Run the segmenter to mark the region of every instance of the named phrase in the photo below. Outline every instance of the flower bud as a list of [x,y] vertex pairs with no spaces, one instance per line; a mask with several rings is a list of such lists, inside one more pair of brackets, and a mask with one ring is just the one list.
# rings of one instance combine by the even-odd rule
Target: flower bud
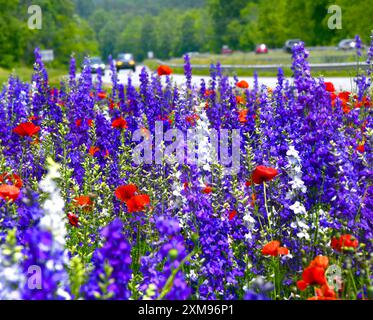
[[178,250],[176,249],[171,249],[169,252],[169,256],[172,261],[176,260],[179,254]]
[[193,233],[191,237],[191,241],[192,240],[194,244],[198,243],[199,239],[199,235],[197,233]]

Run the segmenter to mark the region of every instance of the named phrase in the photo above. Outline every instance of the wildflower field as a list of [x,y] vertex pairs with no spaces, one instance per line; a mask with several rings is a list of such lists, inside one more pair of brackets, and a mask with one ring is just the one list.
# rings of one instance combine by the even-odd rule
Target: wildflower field
[[[119,84],[112,63],[113,87],[104,91],[100,77],[94,82],[87,63],[79,77],[75,73],[75,59],[71,60],[70,75],[59,89],[51,88],[38,49],[32,83],[25,83],[12,76],[0,91],[0,299],[49,300],[59,299],[168,300],[348,300],[373,298],[371,267],[373,200],[373,121],[372,96],[373,42],[368,54],[368,70],[363,72],[358,68],[351,92],[337,92],[333,84],[312,77],[307,59],[309,54],[302,44],[295,47],[293,54],[293,78],[290,83],[279,69],[277,87],[269,88],[256,84],[252,87],[237,78],[233,84],[222,74],[219,64],[211,66],[211,79],[197,87],[191,86],[192,72],[189,58],[185,56],[185,84],[178,87],[172,83],[172,69],[162,65],[154,75],[142,70],[140,87]],[[186,139],[187,133],[197,132],[193,141]],[[357,59],[362,55],[357,45]]]

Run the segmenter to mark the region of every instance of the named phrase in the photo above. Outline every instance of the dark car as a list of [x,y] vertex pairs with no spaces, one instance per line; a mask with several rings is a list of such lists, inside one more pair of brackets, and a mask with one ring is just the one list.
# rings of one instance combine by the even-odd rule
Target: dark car
[[93,57],[89,59],[89,61],[92,73],[98,73],[98,70],[100,70],[102,75],[105,72],[106,66],[105,64],[100,57]]
[[293,49],[294,46],[302,42],[300,39],[289,39],[291,40],[287,40],[284,47],[284,50],[289,53],[292,53]]
[[257,54],[267,54],[268,52],[268,48],[266,44],[261,44],[257,46],[255,52]]
[[352,39],[345,39],[340,41],[337,48],[339,49],[337,50],[350,50],[355,49],[356,45],[356,41]]
[[136,63],[133,54],[129,53],[121,53],[123,54],[119,54],[116,60],[116,67],[117,71],[128,69],[132,69],[134,73],[135,71],[136,73]]

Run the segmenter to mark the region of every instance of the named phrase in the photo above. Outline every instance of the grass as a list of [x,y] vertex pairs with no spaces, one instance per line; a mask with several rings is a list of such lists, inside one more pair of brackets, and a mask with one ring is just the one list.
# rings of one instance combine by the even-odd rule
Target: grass
[[[313,77],[348,77],[348,78],[356,76],[356,72],[355,68],[350,70],[346,70],[334,71],[330,70],[316,71],[312,72]],[[223,70],[223,74],[228,76],[232,76],[236,75],[239,77],[254,77],[254,71],[252,70],[243,69],[237,68],[239,69],[232,69],[228,70],[228,69]],[[257,73],[259,77],[276,77],[278,72],[273,71],[258,71]],[[208,69],[193,69],[193,75],[200,76],[207,76],[210,74]],[[156,70],[159,65],[156,61],[145,61],[144,64],[148,66],[152,71]],[[294,73],[289,69],[285,67],[284,71],[285,77],[291,77]],[[183,68],[172,68],[175,74],[183,74],[184,72]]]
[[[33,68],[25,66],[19,66],[21,67],[16,67],[11,70],[0,68],[0,85],[4,84],[8,80],[10,75],[15,75],[21,79],[21,80],[26,82],[30,82],[32,77],[33,72]],[[47,68],[48,73],[49,77],[49,81],[50,85],[54,87],[58,87],[60,86],[60,82],[67,73],[67,70],[61,69],[51,68]]]
[[[272,51],[267,55],[257,55],[254,53],[235,53],[231,55],[226,55],[202,54],[191,58],[191,62],[196,65],[203,64],[208,65],[219,62],[223,65],[253,65],[278,64],[291,65],[291,55],[281,51]],[[350,62],[356,61],[355,51],[345,52],[334,50],[324,51],[317,50],[311,51],[309,59],[311,63]],[[31,79],[33,71],[32,67],[26,66],[20,66],[9,70],[0,68],[0,86],[7,81],[11,74],[18,76],[21,80],[29,82]],[[62,79],[68,73],[67,69],[47,67],[49,77],[50,85],[54,87],[59,87]],[[353,77],[357,74],[355,69],[348,70],[332,71],[328,70],[313,72],[313,76],[336,77]],[[224,70],[224,74],[231,76],[236,75],[241,77],[254,75],[254,70],[238,69]],[[159,65],[157,60],[147,60],[143,62],[152,70],[156,70]],[[257,73],[259,77],[272,77],[276,76],[277,71],[261,71]],[[205,76],[209,75],[209,71],[207,67],[206,69],[194,69],[192,74]],[[183,64],[183,58],[175,58],[164,62],[171,64]],[[288,68],[284,68],[285,76],[289,77],[292,76],[292,71]],[[183,74],[183,68],[173,68],[175,74]],[[364,56],[362,60],[366,60]]]
[[[231,55],[202,54],[191,58],[192,64],[207,64],[219,62],[224,65],[235,65],[239,64],[252,65],[279,64],[291,64],[292,55],[282,51],[271,51],[267,54],[258,55],[253,52],[243,53],[239,52]],[[314,50],[310,52],[309,63],[326,63],[349,62],[355,61],[356,55],[354,51],[324,50]],[[175,58],[168,61],[171,63],[179,64],[183,62],[183,58]]]
[[[291,61],[292,55],[281,51],[270,51],[269,54],[262,55],[258,55],[252,52],[246,53],[235,53],[231,55],[202,54],[191,58],[192,65],[206,65],[215,64],[219,62],[223,65],[269,65],[274,64],[291,65],[292,59]],[[354,51],[322,50],[314,50],[310,52],[309,63],[331,63],[352,62],[356,61],[356,55]],[[356,75],[356,71],[354,68],[349,70],[325,70],[313,72],[313,76],[338,77],[350,77]],[[231,70],[224,70],[225,75],[250,76],[254,76],[254,70],[236,68]],[[158,62],[155,60],[147,60],[143,63],[148,66],[151,70],[156,70],[158,66]],[[257,74],[262,77],[271,77],[276,76],[277,71],[261,71]],[[193,69],[193,75],[209,75],[209,71],[207,67],[204,69]],[[164,62],[168,64],[183,64],[183,58],[174,58]],[[292,71],[288,68],[284,68],[285,76],[292,76]],[[173,68],[176,74],[183,74],[183,68]],[[366,61],[365,56],[361,60]]]

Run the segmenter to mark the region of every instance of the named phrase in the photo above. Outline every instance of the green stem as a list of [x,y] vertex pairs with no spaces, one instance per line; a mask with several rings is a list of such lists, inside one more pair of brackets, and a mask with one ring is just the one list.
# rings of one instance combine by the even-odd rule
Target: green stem
[[317,208],[316,215],[316,222],[315,220],[316,228],[314,238],[314,251],[316,255],[316,250],[318,237],[319,225],[319,211]]
[[274,300],[278,299],[277,298],[277,275],[276,264],[274,260],[276,258],[272,258],[272,267],[274,274]]
[[138,223],[137,238],[137,261],[136,259],[138,268],[139,269],[141,257],[141,245],[140,241],[141,235],[141,222]]
[[352,271],[352,269],[349,270],[349,274],[352,284],[352,286],[354,290],[355,296],[355,300],[356,298],[358,293],[358,289],[357,289],[354,277]]
[[183,259],[179,266],[174,270],[173,271],[171,275],[168,279],[161,293],[157,299],[158,300],[162,300],[170,291],[172,289],[173,283],[175,279],[178,272],[182,269],[185,264],[194,254],[194,249],[187,257]]
[[266,189],[267,187],[266,182],[263,182],[264,196],[265,205],[265,209],[267,214],[268,222],[268,230],[270,234],[272,240],[272,231],[271,220],[271,216],[268,208],[267,193]]
[[24,178],[23,173],[24,160],[25,152],[25,141],[23,138],[22,143],[22,150],[20,162],[19,173],[22,178]]

